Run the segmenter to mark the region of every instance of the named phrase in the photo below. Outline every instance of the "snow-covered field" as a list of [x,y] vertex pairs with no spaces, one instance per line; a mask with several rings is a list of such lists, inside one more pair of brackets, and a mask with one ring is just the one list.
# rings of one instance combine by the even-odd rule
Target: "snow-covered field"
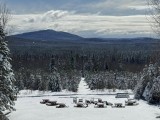
[[[94,105],[89,105],[89,107],[85,108],[75,108],[73,102],[73,97],[83,98],[84,99],[101,98],[105,101],[107,101],[113,103],[118,103],[120,102],[124,104],[124,103],[126,99],[116,99],[114,94],[109,95],[107,94],[111,92],[110,91],[106,91],[100,92],[90,91],[87,86],[83,79],[82,80],[79,85],[78,92],[77,94],[69,92],[64,91],[60,93],[47,93],[49,92],[43,93],[44,92],[39,93],[38,91],[30,93],[27,92],[29,91],[21,91],[21,92],[20,96],[16,102],[16,111],[14,111],[8,116],[10,120],[108,120],[156,120],[156,116],[160,115],[160,111],[158,107],[149,105],[144,101],[141,100],[137,102],[140,104],[137,106],[127,106],[124,108],[113,108],[109,106],[106,107],[108,108],[94,108]],[[45,104],[41,104],[39,103],[42,99],[46,99],[55,100],[60,103],[64,103],[69,107],[67,108],[55,108],[55,106],[46,106]],[[133,97],[132,94],[131,97]]]

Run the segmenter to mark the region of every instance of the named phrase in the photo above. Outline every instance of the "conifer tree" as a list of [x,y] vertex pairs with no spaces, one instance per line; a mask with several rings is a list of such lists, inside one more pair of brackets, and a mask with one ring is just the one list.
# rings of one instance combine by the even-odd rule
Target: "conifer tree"
[[5,5],[1,5],[0,8],[0,112],[2,113],[3,110],[13,110],[14,101],[16,93],[16,87],[14,86],[15,80],[11,64],[10,63],[11,58],[9,57],[10,53],[10,51],[7,45],[7,43],[5,39],[6,33],[5,34],[5,29],[8,19],[8,11]]
[[57,92],[61,91],[62,87],[61,86],[60,75],[57,70],[55,66],[55,61],[53,57],[52,57],[50,65],[50,70],[51,72],[49,80],[49,90],[51,90],[53,92]]

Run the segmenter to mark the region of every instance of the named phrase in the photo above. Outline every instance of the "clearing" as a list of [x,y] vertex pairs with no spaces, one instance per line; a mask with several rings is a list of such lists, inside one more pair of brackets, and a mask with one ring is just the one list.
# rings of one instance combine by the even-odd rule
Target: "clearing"
[[[136,120],[134,119],[143,120],[157,120],[156,116],[160,115],[160,112],[158,106],[155,106],[149,105],[144,101],[141,100],[137,102],[140,104],[137,106],[127,106],[124,108],[113,108],[109,106],[106,107],[108,108],[94,108],[94,105],[89,105],[89,107],[85,108],[75,108],[73,102],[73,98],[76,97],[84,99],[101,98],[102,98],[102,100],[114,103],[120,102],[124,104],[127,99],[123,98],[115,98],[114,92],[106,91],[91,91],[88,87],[84,79],[82,79],[79,85],[78,91],[79,92],[75,93],[64,91],[57,93],[44,92],[32,91],[34,92],[23,90],[25,91],[21,91],[18,99],[16,102],[16,106],[15,104],[16,111],[14,111],[10,114],[8,116],[10,120],[108,120],[106,119],[113,120]],[[41,104],[39,103],[42,99],[46,99],[55,100],[61,103],[65,103],[65,104],[70,107],[66,108],[57,108],[54,106],[46,106],[45,104]],[[130,96],[133,97],[133,95]],[[119,92],[121,91],[116,91]],[[127,91],[122,91],[125,92]]]

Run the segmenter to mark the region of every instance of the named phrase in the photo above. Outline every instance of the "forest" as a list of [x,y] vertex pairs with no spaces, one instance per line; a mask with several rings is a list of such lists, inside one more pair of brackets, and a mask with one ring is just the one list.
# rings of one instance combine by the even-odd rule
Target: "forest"
[[[11,50],[11,55],[13,68],[15,72],[16,84],[19,90],[27,89],[36,90],[40,90],[44,91],[49,90],[55,92],[60,91],[65,89],[69,91],[77,92],[77,88],[81,77],[85,77],[88,84],[91,90],[97,89],[101,90],[106,89],[114,89],[112,90],[120,89],[124,90],[129,89],[136,90],[137,85],[141,81],[144,69],[151,65],[158,65],[160,53],[159,41],[155,39],[144,38],[140,38],[136,40],[124,39],[119,40],[114,39],[110,40],[105,40],[89,39],[77,41],[55,41],[57,40],[49,41],[45,41],[30,40],[19,38],[12,38],[8,37],[8,43]],[[144,90],[139,97],[143,98],[142,94]]]

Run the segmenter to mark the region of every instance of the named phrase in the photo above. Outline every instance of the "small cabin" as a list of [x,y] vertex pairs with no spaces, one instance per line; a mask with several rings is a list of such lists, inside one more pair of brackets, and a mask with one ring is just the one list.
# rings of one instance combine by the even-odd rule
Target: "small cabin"
[[129,98],[129,94],[127,93],[117,93],[115,98]]

